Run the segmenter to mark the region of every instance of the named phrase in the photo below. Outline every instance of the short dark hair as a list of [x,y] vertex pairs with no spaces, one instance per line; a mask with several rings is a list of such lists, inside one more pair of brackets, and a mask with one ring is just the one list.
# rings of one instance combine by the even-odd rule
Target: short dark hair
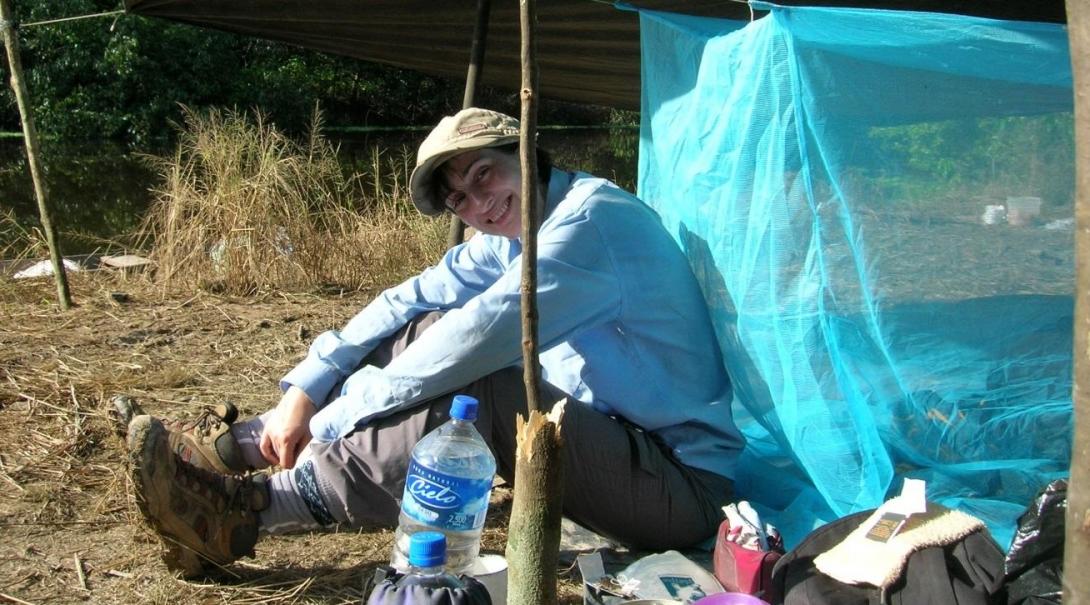
[[[540,185],[547,191],[553,165],[550,153],[538,146],[536,152],[538,179]],[[445,200],[451,191],[446,186],[442,170],[436,169],[431,173],[431,181],[428,186],[431,198],[435,200]],[[508,155],[519,156],[520,147],[519,142],[503,145],[490,148]],[[450,211],[445,204],[441,204],[441,210]]]

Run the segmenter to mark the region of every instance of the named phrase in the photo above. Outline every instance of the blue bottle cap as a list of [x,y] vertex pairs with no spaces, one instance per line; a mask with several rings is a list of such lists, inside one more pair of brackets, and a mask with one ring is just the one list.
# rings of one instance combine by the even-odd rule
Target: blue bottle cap
[[456,395],[453,399],[450,411],[450,417],[458,420],[469,421],[475,421],[477,417],[479,403],[477,399],[466,395]]
[[410,538],[410,545],[408,559],[411,566],[423,568],[436,567],[444,564],[446,559],[446,539],[444,533],[431,531],[413,533]]

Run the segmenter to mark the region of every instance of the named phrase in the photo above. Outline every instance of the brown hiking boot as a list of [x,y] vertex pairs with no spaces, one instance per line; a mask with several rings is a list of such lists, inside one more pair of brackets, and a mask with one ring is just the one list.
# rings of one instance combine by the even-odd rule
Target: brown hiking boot
[[128,442],[136,501],[143,516],[160,537],[166,548],[163,558],[168,567],[186,577],[198,576],[244,556],[253,557],[258,534],[258,512],[268,507],[269,497],[265,474],[247,476],[222,474],[200,468],[186,462],[171,451],[170,434],[160,420],[144,415],[134,418],[129,427]]
[[216,406],[206,406],[198,417],[192,420],[170,421],[163,421],[164,426],[170,433],[170,449],[184,461],[197,467],[225,474],[240,474],[250,470],[243,457],[241,449],[230,430],[230,425],[237,419],[238,413],[234,405],[227,402]]

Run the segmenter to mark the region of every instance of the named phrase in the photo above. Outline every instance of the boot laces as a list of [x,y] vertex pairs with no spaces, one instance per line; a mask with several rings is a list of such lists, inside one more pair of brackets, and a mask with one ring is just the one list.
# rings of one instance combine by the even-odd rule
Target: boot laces
[[176,477],[191,489],[213,500],[219,512],[239,512],[245,514],[251,511],[250,504],[254,487],[250,477],[242,475],[227,475],[195,466],[181,459],[176,456]]
[[202,437],[210,435],[224,421],[213,406],[204,406],[199,416],[192,420],[181,425],[181,431],[194,430],[198,435]]

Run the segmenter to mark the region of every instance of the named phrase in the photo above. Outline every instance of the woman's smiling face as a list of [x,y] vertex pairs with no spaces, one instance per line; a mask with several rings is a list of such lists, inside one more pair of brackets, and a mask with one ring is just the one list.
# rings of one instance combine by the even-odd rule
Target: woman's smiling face
[[439,169],[442,181],[442,191],[446,192],[444,204],[467,224],[484,233],[515,239],[521,236],[521,172],[518,156],[491,148],[484,148],[463,153],[445,162]]

